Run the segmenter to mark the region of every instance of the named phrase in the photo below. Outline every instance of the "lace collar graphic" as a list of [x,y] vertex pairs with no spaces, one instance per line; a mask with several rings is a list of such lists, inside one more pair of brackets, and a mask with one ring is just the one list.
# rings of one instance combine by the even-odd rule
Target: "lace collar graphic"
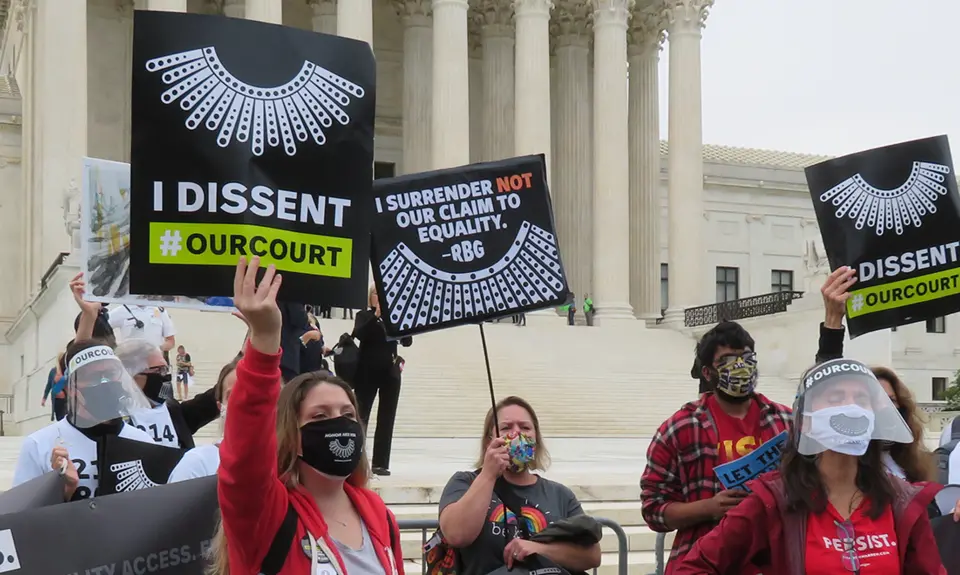
[[110,465],[110,471],[116,474],[117,482],[116,489],[117,493],[126,492],[155,487],[159,485],[150,479],[147,475],[143,465],[142,460],[137,460]]
[[238,80],[221,63],[214,47],[206,47],[148,60],[145,67],[150,72],[163,72],[161,80],[170,87],[161,94],[161,101],[166,105],[179,100],[181,109],[190,112],[184,123],[191,131],[203,123],[209,131],[218,131],[216,142],[221,147],[227,147],[234,138],[239,142],[249,142],[256,157],[262,155],[266,146],[273,148],[281,145],[288,156],[296,155],[298,141],[304,144],[310,137],[321,147],[326,141],[325,130],[332,128],[334,120],[344,126],[351,122],[346,110],[352,98],[362,99],[365,92],[363,88],[330,71],[306,60],[299,73],[287,83],[273,87],[254,86]]
[[882,236],[886,231],[893,230],[901,236],[905,226],[921,227],[922,218],[937,211],[935,203],[940,197],[947,195],[949,189],[944,185],[946,176],[952,171],[948,166],[933,163],[913,161],[912,171],[906,181],[899,187],[889,190],[881,190],[871,185],[859,174],[852,176],[820,195],[819,200],[837,207],[835,215],[838,219],[849,218],[855,221],[856,229],[861,230],[867,225],[874,229],[877,236]]

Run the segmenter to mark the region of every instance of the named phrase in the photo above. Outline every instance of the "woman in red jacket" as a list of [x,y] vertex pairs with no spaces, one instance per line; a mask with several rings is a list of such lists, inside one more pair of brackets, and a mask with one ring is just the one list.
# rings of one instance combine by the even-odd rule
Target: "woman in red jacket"
[[780,575],[946,575],[925,509],[941,486],[933,484],[910,484],[886,472],[882,461],[882,442],[912,443],[912,434],[869,368],[856,360],[836,359],[816,366],[801,378],[800,392],[794,406],[795,424],[783,453],[780,471],[768,474],[748,484],[753,493],[729,511],[716,528],[699,540],[675,571],[675,575],[710,574],[737,574],[749,563],[771,564],[771,572]]
[[256,282],[259,260],[255,256],[248,267],[242,257],[237,267],[234,285],[234,303],[251,327],[246,352],[238,365],[221,447],[218,489],[222,521],[215,538],[212,575],[349,575],[365,574],[404,575],[396,520],[378,495],[366,487],[370,469],[363,448],[364,434],[355,397],[346,382],[320,372],[300,375],[281,388],[280,363],[281,314],[275,300],[282,279],[271,264],[257,287]]

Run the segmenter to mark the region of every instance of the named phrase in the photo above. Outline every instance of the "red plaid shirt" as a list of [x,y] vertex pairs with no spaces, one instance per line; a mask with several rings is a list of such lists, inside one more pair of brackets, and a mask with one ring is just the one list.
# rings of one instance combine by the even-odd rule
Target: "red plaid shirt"
[[[647,464],[640,481],[642,514],[649,527],[656,532],[668,532],[672,530],[665,523],[664,509],[673,502],[687,503],[708,499],[723,490],[722,483],[715,477],[714,468],[718,459],[717,446],[720,440],[717,428],[706,402],[708,394],[704,394],[696,401],[688,403],[662,424],[652,439],[647,452]],[[761,394],[756,394],[755,399],[760,405],[760,439],[765,442],[788,428],[792,420],[792,414],[789,408],[771,401]],[[687,553],[698,539],[712,530],[716,523],[705,522],[677,531],[666,572],[670,573],[672,564]]]

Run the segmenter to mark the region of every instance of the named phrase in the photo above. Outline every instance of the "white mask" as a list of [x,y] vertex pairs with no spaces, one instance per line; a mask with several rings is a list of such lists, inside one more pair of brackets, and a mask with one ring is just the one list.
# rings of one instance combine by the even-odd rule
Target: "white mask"
[[824,408],[814,412],[805,412],[804,416],[810,417],[810,427],[803,431],[804,435],[822,445],[828,450],[843,454],[854,456],[861,456],[866,453],[873,434],[875,423],[875,412],[854,404]]
[[225,421],[227,414],[227,404],[226,402],[222,402],[220,410],[220,418]]

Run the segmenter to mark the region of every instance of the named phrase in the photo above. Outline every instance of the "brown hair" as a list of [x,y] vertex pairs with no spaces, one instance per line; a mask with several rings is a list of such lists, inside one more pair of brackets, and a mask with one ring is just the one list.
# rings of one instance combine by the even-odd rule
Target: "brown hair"
[[933,458],[923,442],[924,428],[924,419],[914,400],[912,393],[892,369],[884,367],[874,367],[870,369],[878,379],[889,382],[894,392],[901,413],[912,434],[914,440],[911,444],[894,443],[889,451],[891,457],[904,471],[908,482],[929,481],[936,481]]
[[[359,405],[353,391],[345,381],[326,372],[318,371],[299,375],[283,386],[278,400],[276,426],[277,440],[278,476],[288,489],[295,489],[301,480],[297,469],[300,428],[299,414],[305,396],[315,387],[321,384],[330,384],[341,388],[359,415]],[[225,535],[221,518],[218,522],[217,528],[212,542],[210,564],[206,571],[207,575],[229,575],[228,543]],[[357,469],[345,480],[355,487],[366,487],[369,481],[370,473],[369,459],[364,449]]]
[[531,418],[535,432],[536,447],[534,459],[528,469],[535,470],[546,470],[550,464],[550,456],[543,439],[539,420],[533,407],[525,400],[517,396],[509,396],[497,402],[495,408],[489,409],[485,417],[481,440],[479,457],[474,466],[478,469],[482,467],[485,453],[491,439],[499,435],[499,430],[495,430],[494,414],[509,406],[517,406],[527,411]]
[[230,362],[224,365],[221,370],[214,386],[214,393],[215,399],[219,402],[223,401],[224,392],[223,388],[224,382],[228,375],[236,370],[242,355],[239,355]]
[[[809,456],[798,453],[800,424],[791,425],[790,436],[783,450],[780,471],[785,490],[788,511],[800,513],[822,513],[826,508],[828,498],[817,463],[819,456]],[[879,441],[871,441],[866,453],[857,459],[858,467],[855,484],[869,502],[868,516],[872,519],[876,520],[895,499],[895,487],[882,459],[883,451]]]

